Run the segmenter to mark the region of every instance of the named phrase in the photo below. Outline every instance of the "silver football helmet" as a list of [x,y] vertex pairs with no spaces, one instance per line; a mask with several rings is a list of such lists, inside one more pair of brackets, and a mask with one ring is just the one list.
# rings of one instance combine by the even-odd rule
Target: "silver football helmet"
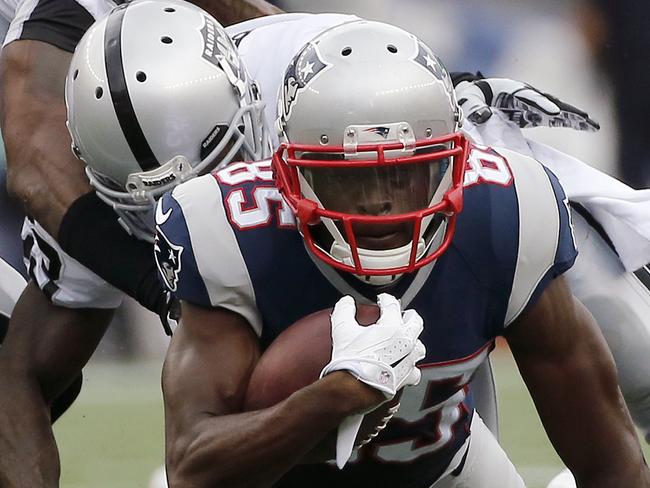
[[462,183],[468,143],[460,130],[461,116],[449,73],[431,49],[414,36],[394,26],[371,21],[355,21],[332,28],[315,38],[298,53],[286,71],[278,105],[277,129],[282,143],[273,160],[279,188],[297,216],[299,227],[309,249],[318,257],[335,268],[352,273],[371,284],[388,284],[403,274],[432,262],[450,245],[457,215],[462,207]]
[[153,241],[153,203],[162,194],[183,181],[229,163],[234,159],[259,160],[270,156],[270,143],[263,116],[263,106],[255,83],[251,81],[234,45],[220,24],[200,8],[180,0],[139,0],[119,6],[88,30],[77,47],[71,62],[65,90],[68,113],[68,124],[75,154],[87,164],[86,172],[99,197],[115,209],[123,225],[137,237]]

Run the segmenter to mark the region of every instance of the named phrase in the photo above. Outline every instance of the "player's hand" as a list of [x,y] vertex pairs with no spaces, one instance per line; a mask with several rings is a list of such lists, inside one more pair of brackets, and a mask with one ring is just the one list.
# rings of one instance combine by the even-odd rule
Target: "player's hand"
[[587,113],[523,82],[502,78],[487,78],[471,82],[466,80],[458,84],[455,89],[459,103],[462,108],[467,119],[476,124],[483,124],[491,117],[493,108],[501,110],[512,121],[522,128],[538,126],[559,127],[568,127],[573,129],[594,132],[600,129],[599,123],[589,117]]
[[[321,377],[338,370],[346,370],[353,374],[358,380],[383,393],[384,400],[392,398],[402,387],[419,383],[421,375],[415,364],[425,356],[425,347],[418,338],[423,330],[423,320],[413,309],[402,312],[399,300],[388,294],[379,294],[377,301],[380,311],[380,317],[376,323],[365,327],[358,324],[356,320],[356,307],[353,297],[345,296],[338,301],[331,315],[332,339],[332,355],[330,363],[322,370]],[[364,415],[356,414],[348,417],[341,423],[338,429],[336,451],[336,462],[339,469],[343,468],[350,456]],[[394,413],[396,408],[375,431],[371,438],[383,429]],[[372,405],[368,405],[369,410],[382,402],[375,399]]]
[[358,324],[356,320],[356,307],[353,297],[345,296],[338,301],[332,313],[331,320],[333,350],[331,360],[321,372],[321,377],[338,370],[346,370],[352,373],[358,380],[383,393],[387,400],[391,398],[404,386],[418,384],[421,374],[415,363],[425,357],[425,346],[417,339],[423,329],[423,320],[413,309],[402,312],[400,304],[396,298],[387,294],[380,294],[377,301],[380,309],[380,317],[376,323],[365,327]]

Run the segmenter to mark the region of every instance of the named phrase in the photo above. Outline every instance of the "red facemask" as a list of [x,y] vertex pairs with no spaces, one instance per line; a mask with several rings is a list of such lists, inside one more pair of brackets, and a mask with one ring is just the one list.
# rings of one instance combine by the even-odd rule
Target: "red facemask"
[[[469,143],[461,132],[442,137],[418,141],[408,149],[409,155],[398,154],[406,148],[402,142],[358,145],[354,159],[344,159],[345,150],[342,146],[314,146],[282,143],[273,157],[272,164],[279,189],[297,217],[299,229],[310,251],[330,266],[340,270],[363,276],[388,276],[412,272],[434,261],[449,247],[453,237],[457,216],[462,209],[464,172]],[[399,185],[400,174],[411,173],[412,179],[423,180],[418,175],[435,173],[434,168],[446,168],[451,160],[451,169],[445,169],[444,184],[447,188],[442,195],[433,187],[436,197],[431,201],[431,194],[414,205],[397,205],[389,198],[382,198],[381,193],[391,192],[391,188]],[[317,225],[327,219],[333,222],[349,248],[350,258],[347,263],[335,258],[314,234]],[[335,198],[336,189],[326,199],[313,185],[324,174],[338,174],[343,175],[338,181],[350,181],[345,192],[338,190],[341,195],[355,193],[354,197],[363,200],[347,208],[340,208]],[[387,267],[363,265],[359,249],[390,252],[393,248],[404,249],[404,245],[411,245],[403,264]],[[364,169],[387,175],[381,183],[371,185],[374,197],[368,197],[363,183],[353,184],[354,178],[358,179]],[[396,192],[416,194],[417,181],[411,181],[411,185]],[[444,230],[444,235],[432,239],[439,229]],[[309,190],[313,195],[305,195],[305,184]],[[419,181],[420,188],[428,183]],[[436,187],[441,183],[442,175],[437,181]],[[308,184],[305,176],[313,178]]]

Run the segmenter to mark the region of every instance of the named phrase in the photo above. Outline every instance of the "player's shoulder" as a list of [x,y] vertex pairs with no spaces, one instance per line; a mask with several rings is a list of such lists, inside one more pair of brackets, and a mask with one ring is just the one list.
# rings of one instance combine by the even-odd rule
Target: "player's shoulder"
[[[202,306],[226,308],[245,316],[257,332],[261,331],[261,321],[255,303],[255,297],[249,268],[252,254],[259,258],[262,239],[273,238],[267,234],[258,235],[261,230],[274,228],[274,203],[283,201],[274,183],[269,161],[234,163],[218,171],[195,178],[179,185],[172,191],[165,194],[158,202],[155,213],[156,229],[155,257],[162,282],[179,298]],[[277,218],[289,215],[280,211]]]
[[218,187],[211,174],[193,179],[180,185],[160,198],[156,206],[155,215],[156,236],[154,254],[161,278],[166,287],[181,298],[203,305],[210,305],[210,298],[204,275],[207,271],[201,260],[200,249],[207,244],[205,235],[199,231],[204,231],[220,222],[218,204],[216,206],[215,219],[204,222],[204,208],[214,208],[220,200]]
[[463,213],[470,215],[474,212],[488,212],[507,217],[507,220],[500,219],[492,220],[494,224],[502,223],[509,226],[522,220],[528,221],[555,215],[565,199],[564,191],[553,173],[533,157],[508,149],[491,147],[473,144],[469,150],[464,177],[464,194],[465,206]]
[[242,232],[253,231],[265,226],[295,227],[295,221],[292,213],[276,187],[270,160],[253,162],[241,162],[233,163],[217,171],[190,180],[179,185],[160,199],[156,211],[156,222],[157,226],[176,235],[190,234],[195,247],[201,246],[210,239],[210,235],[232,234],[238,237]]
[[465,206],[458,220],[457,237],[453,242],[456,248],[470,264],[480,279],[496,288],[506,287],[511,290],[505,320],[507,325],[541,294],[551,279],[569,269],[577,256],[566,196],[559,182],[553,173],[532,157],[507,149],[476,145],[471,148],[465,174]]

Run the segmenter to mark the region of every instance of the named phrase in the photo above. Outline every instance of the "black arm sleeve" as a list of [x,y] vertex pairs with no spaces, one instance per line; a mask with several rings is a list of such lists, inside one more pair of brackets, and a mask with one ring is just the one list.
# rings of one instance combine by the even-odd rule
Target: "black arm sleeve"
[[72,53],[85,32],[94,21],[93,17],[84,7],[74,0],[39,0],[28,18],[24,20],[21,32],[17,39],[42,41]]
[[168,314],[170,303],[169,293],[164,289],[158,277],[158,273],[153,256],[152,244],[137,239],[126,232],[119,223],[115,212],[98,198],[93,191],[78,198],[70,207],[64,216],[59,229],[58,242],[64,251],[105,280],[138,301],[141,305],[163,317]]
[[450,75],[452,79],[453,86],[456,87],[460,82],[465,81],[470,81],[470,82],[478,80],[484,79],[483,75],[480,71],[475,74],[468,72],[451,72]]

